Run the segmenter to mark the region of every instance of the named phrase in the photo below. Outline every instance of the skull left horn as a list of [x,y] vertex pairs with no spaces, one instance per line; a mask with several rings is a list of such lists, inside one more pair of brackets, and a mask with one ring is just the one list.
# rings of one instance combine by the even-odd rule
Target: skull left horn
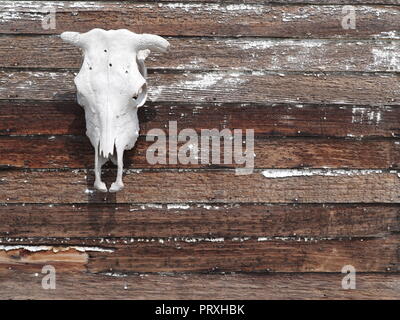
[[146,77],[147,73],[144,61],[151,50],[166,52],[169,46],[168,41],[159,36],[147,34],[137,34],[124,29],[106,31],[102,29],[94,29],[86,33],[67,32],[61,33],[61,38],[65,41],[81,48],[84,54],[84,60],[81,68],[74,81],[77,88],[77,101],[85,110],[86,125],[87,129],[86,133],[95,149],[95,179],[94,186],[98,191],[107,192],[107,187],[101,179],[101,168],[109,159],[118,166],[116,181],[110,187],[109,192],[117,192],[123,188],[122,176],[123,170],[123,151],[133,148],[138,137],[139,127],[137,111],[146,101],[147,95]]

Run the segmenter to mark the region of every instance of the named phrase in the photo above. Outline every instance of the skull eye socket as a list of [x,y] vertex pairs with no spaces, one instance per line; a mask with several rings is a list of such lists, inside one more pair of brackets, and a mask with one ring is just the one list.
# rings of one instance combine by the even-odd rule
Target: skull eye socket
[[142,91],[143,87],[144,86],[142,86],[135,95],[134,94],[132,98],[135,100],[137,100],[137,99]]
[[[144,82],[142,86],[139,89],[136,94],[131,97],[136,101],[134,102],[140,103],[147,94],[146,89],[146,82]],[[139,100],[141,101],[138,101]]]

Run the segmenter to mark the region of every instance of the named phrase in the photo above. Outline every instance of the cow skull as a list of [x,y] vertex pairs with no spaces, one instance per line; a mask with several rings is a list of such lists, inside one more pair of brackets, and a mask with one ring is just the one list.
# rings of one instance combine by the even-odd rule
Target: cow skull
[[77,101],[85,110],[86,125],[87,129],[86,133],[95,149],[95,179],[94,186],[98,191],[107,192],[107,187],[101,179],[101,168],[109,159],[118,166],[116,181],[110,187],[109,192],[117,192],[123,188],[122,174],[123,170],[123,151],[133,148],[138,137],[139,127],[137,111],[145,102],[147,97],[146,78],[147,74],[144,62],[151,50],[165,52],[169,46],[168,41],[156,35],[144,34],[137,34],[124,29],[106,31],[102,29],[94,29],[86,33],[70,32],[65,32],[60,35],[62,39],[81,48],[84,54],[84,60],[81,68],[74,81],[77,88]]

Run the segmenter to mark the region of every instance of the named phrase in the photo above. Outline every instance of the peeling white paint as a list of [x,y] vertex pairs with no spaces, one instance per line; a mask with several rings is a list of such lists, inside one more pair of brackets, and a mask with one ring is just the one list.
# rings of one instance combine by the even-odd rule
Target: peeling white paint
[[393,30],[391,31],[383,32],[374,35],[374,38],[389,39],[400,39],[400,34],[397,30]]
[[369,66],[369,68],[375,70],[380,67],[386,68],[386,71],[400,71],[400,46],[396,43],[392,43],[382,48],[373,48],[372,53],[374,61],[372,66]]
[[236,242],[241,242],[251,240],[251,237],[235,237],[231,239],[233,240],[231,241]]
[[203,12],[212,14],[216,12],[227,13],[225,12],[241,14],[246,13],[253,13],[258,15],[264,13],[265,6],[261,5],[253,4],[228,4],[228,5],[213,3],[164,3],[158,7],[176,10],[178,9],[183,11],[188,12],[196,10],[200,10]]
[[196,206],[199,206],[197,207],[203,208],[207,210],[218,210],[219,208],[219,206],[204,204],[200,204]]
[[361,123],[366,122],[378,125],[380,122],[382,117],[381,115],[381,111],[379,110],[371,110],[370,108],[358,107],[353,107],[352,112],[352,123]]
[[192,238],[181,238],[181,241],[187,242],[187,243],[204,242],[223,242],[226,240],[222,237],[218,238],[207,238],[197,237],[199,238],[194,237]]
[[203,73],[199,74],[194,74],[195,78],[194,80],[190,80],[182,81],[177,84],[177,87],[181,88],[190,89],[207,89],[212,87],[218,83],[224,76],[222,74],[214,73]]
[[0,11],[0,20],[3,22],[8,22],[20,20],[25,19],[25,20],[36,21],[41,21],[43,18],[43,14],[37,13],[20,12],[14,11]]
[[189,205],[177,204],[168,204],[167,207],[168,210],[173,209],[181,209],[186,210],[190,208],[190,206]]
[[87,247],[75,246],[71,246],[70,249],[74,249],[80,252],[106,252],[111,253],[115,251],[112,249],[107,249],[99,247]]
[[108,272],[104,273],[100,273],[103,275],[108,276],[121,278],[122,277],[127,277],[128,275],[126,274],[114,272]]
[[266,8],[262,5],[250,4],[245,4],[241,3],[243,4],[230,4],[226,6],[226,11],[237,11],[241,12],[245,11],[249,11],[256,14],[261,14],[264,12],[264,8]]
[[69,7],[67,8],[89,9],[94,10],[101,10],[105,8],[103,4],[100,2],[79,1],[75,1],[73,2],[65,4]]
[[54,248],[50,246],[35,246],[17,245],[0,245],[0,250],[6,251],[19,250],[21,249],[26,250],[31,252],[48,251],[52,250]]
[[101,10],[105,8],[102,2],[88,1],[74,1],[68,2],[46,1],[1,1],[1,10],[9,11],[14,12],[41,12],[42,8],[49,7],[54,7],[58,10],[65,9],[74,9],[76,8],[82,10],[88,9],[89,10]]
[[163,207],[162,205],[158,204],[146,204],[147,209],[148,208],[155,209],[162,209]]
[[110,253],[115,251],[112,249],[108,249],[97,247],[89,247],[75,246],[61,247],[47,246],[41,245],[37,246],[31,245],[0,245],[0,250],[8,251],[17,250],[25,250],[31,252],[49,251],[53,251],[55,253],[60,252],[67,251],[71,249],[81,252],[108,252]]
[[276,236],[272,237],[258,237],[257,240],[259,242],[272,241],[276,240],[285,241],[294,241],[301,242],[320,241],[335,240],[339,240],[342,238],[338,237],[305,237],[287,236]]
[[308,19],[311,15],[309,12],[305,12],[296,14],[291,12],[286,12],[285,10],[282,14],[282,21],[285,22],[295,22],[300,20],[304,20]]
[[[164,3],[162,6],[162,8],[175,9],[173,10],[179,9],[184,10],[182,11],[188,12],[192,10],[201,8],[202,6],[202,4],[190,3]],[[217,8],[217,6],[213,6],[216,8]]]
[[369,170],[365,169],[359,170],[355,169],[351,170],[339,169],[268,169],[261,172],[264,177],[273,179],[278,178],[284,178],[306,176],[353,176],[375,174],[379,174],[383,172],[382,170]]

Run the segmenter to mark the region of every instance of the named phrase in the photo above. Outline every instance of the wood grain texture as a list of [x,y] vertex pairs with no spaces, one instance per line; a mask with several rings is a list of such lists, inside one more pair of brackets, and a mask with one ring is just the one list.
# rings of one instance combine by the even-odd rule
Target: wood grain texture
[[[374,72],[400,71],[398,62],[400,46],[399,41],[325,40],[308,39],[304,40],[260,38],[232,38],[228,39],[218,38],[168,38],[173,54],[173,59],[167,54],[152,53],[146,61],[146,65],[151,69],[194,70],[243,70],[310,71],[329,71]],[[82,61],[82,54],[78,48],[65,43],[57,36],[2,36],[0,40],[0,67],[17,68],[53,68],[57,69],[80,68]],[[357,52],[357,59],[353,57]]]
[[16,243],[6,242],[6,249],[0,250],[0,267],[17,267],[21,270],[32,270],[35,266],[55,263],[65,270],[70,267],[97,273],[104,272],[119,272],[123,273],[142,272],[340,272],[345,265],[353,265],[358,272],[394,272],[399,271],[400,264],[398,252],[399,248],[399,239],[397,235],[384,238],[348,239],[332,240],[306,239],[266,239],[262,238],[248,239],[193,238],[143,239],[128,238],[101,240],[96,239],[82,240],[71,239],[67,244],[51,244],[52,240],[44,239],[46,246],[38,247],[40,240],[36,240],[33,247],[18,240]]
[[132,299],[136,300],[159,299],[173,299],[177,300],[196,299],[207,300],[211,297],[217,299],[251,300],[276,299],[377,299],[396,299],[400,294],[400,275],[376,273],[366,274],[358,274],[356,280],[357,290],[345,290],[341,289],[342,274],[318,274],[314,273],[292,274],[225,274],[221,275],[187,274],[166,275],[146,274],[118,276],[109,276],[102,274],[61,272],[57,274],[57,290],[43,290],[41,284],[42,277],[41,268],[36,268],[35,272],[23,272],[14,269],[0,271],[0,299],[30,299],[34,296],[38,299],[98,299]]
[[[96,27],[106,27],[110,29],[126,28],[139,33],[152,33],[167,36],[244,36],[282,37],[305,38],[371,38],[397,38],[399,6],[378,6],[365,5],[356,7],[357,17],[356,29],[342,29],[341,20],[345,16],[342,5],[283,5],[271,6],[267,4],[184,3],[178,2],[159,5],[154,3],[100,2],[92,3],[88,2],[84,3],[80,2],[78,6],[75,2],[19,2],[17,6],[15,1],[3,1],[0,5],[0,14],[2,19],[0,23],[0,31],[5,34],[59,34],[64,31],[69,31],[73,25],[75,31],[84,32]],[[43,5],[51,5],[57,10],[57,22],[56,29],[44,29],[41,24],[47,12],[42,11]]]
[[13,238],[58,238],[123,237],[150,238],[189,237],[240,237],[320,237],[334,238],[347,237],[382,237],[400,231],[400,208],[396,205],[380,205],[314,204],[275,205],[261,204],[163,204],[152,204],[132,205],[116,203],[107,204],[41,205],[28,204],[24,205],[0,205],[0,236],[4,242]]
[[[399,51],[400,47],[398,27],[400,8],[398,0],[234,0],[227,2],[219,0],[139,1],[0,1],[0,231],[0,299],[43,298],[230,299],[363,299],[380,298],[397,299],[400,295],[399,214],[400,192],[399,147],[400,122]],[[150,98],[145,108],[140,109],[141,136],[135,149],[126,153],[124,178],[125,190],[115,195],[93,191],[93,150],[85,135],[84,112],[76,103],[76,90],[73,79],[81,63],[81,53],[75,48],[62,42],[58,35],[67,30],[84,32],[96,27],[154,33],[167,37],[173,46],[169,54],[153,54],[148,58]],[[248,175],[236,175],[233,165],[158,165],[149,165],[145,157],[149,144],[145,139],[155,127],[166,130],[170,121],[178,121],[178,129],[255,129],[255,171]],[[41,267],[46,264],[55,265],[57,272],[57,288],[51,295],[41,287]],[[341,290],[342,266],[351,264],[357,269],[357,290]],[[341,25],[344,5],[355,5],[356,29],[344,30]],[[42,27],[44,5],[56,7],[56,29],[46,29]],[[115,179],[116,169],[107,165],[103,175],[108,186]]]
[[[234,103],[240,102],[275,103],[334,103],[345,104],[398,105],[400,100],[399,96],[400,88],[399,76],[395,73],[382,74],[300,73],[286,73],[264,72],[246,73],[234,71],[230,72],[180,73],[153,73],[148,77],[149,89],[149,101],[188,102],[194,103],[201,102],[209,102]],[[73,82],[74,74],[70,72],[23,71],[19,72],[0,71],[0,99],[67,100],[76,100],[76,89]]]
[[[312,136],[335,137],[398,137],[400,133],[400,106],[336,105],[317,104],[313,105],[301,104],[250,104],[234,103],[230,104],[208,103],[192,104],[188,103],[147,103],[144,107],[139,109],[140,134],[148,134],[149,130],[157,128],[167,130],[170,121],[177,121],[178,132],[186,128],[191,128],[199,132],[204,128],[231,129],[253,129],[255,136]],[[0,135],[84,135],[86,130],[83,109],[74,102],[36,101],[17,101],[0,101]]]
[[[354,140],[299,138],[273,138],[271,139],[255,139],[254,144],[254,168],[299,168],[303,167],[320,168],[388,169],[395,169],[400,168],[400,140]],[[49,137],[0,137],[0,150],[4,150],[0,155],[0,167],[27,168],[94,168],[94,150],[88,138],[80,136],[51,136]],[[211,162],[212,156],[211,143],[208,144],[208,158],[202,156],[203,147],[199,141],[198,152],[194,153],[198,158],[195,164],[183,164],[179,162],[175,164],[149,164],[148,153],[154,142],[145,140],[149,137],[139,137],[134,149],[125,152],[125,169],[137,168],[181,168],[185,169],[196,168],[211,168],[222,167],[233,168],[241,166],[231,160],[232,164],[224,164],[223,138],[219,145],[214,145],[214,149],[221,151],[220,166],[215,161]],[[167,160],[177,152],[169,152],[167,143],[162,149],[166,154]],[[185,142],[178,142],[178,148],[182,147]]]
[[[93,179],[93,173],[87,170],[61,171],[3,171],[0,181],[0,201],[6,203],[79,203],[94,202],[101,203],[109,201],[114,203],[118,202],[137,203],[182,203],[193,202],[250,203],[254,202],[293,203],[398,203],[400,199],[400,189],[399,178],[396,172],[345,171],[337,173],[327,170],[326,174],[319,172],[305,176],[300,176],[277,178],[266,178],[257,169],[252,175],[235,175],[235,170],[210,170],[188,171],[178,169],[166,171],[126,171],[124,179],[125,189],[117,194],[106,194],[92,191]],[[115,171],[105,172],[105,181],[109,183],[115,179]]]
[[[304,5],[311,4],[322,5],[320,4],[331,5],[361,5],[365,4],[382,5],[399,5],[398,0],[231,0],[227,3],[232,4],[240,3],[249,4],[300,4]],[[102,2],[109,2],[113,3],[130,2],[143,3],[141,2],[150,3],[156,3],[160,1],[156,0],[137,0],[133,1],[129,0],[102,0]],[[181,0],[180,3],[201,3],[206,2],[203,0]],[[208,0],[207,3],[219,3],[223,4],[227,2],[226,0]],[[177,2],[177,0],[164,0],[161,2]],[[64,2],[77,2],[74,0],[64,0]],[[35,2],[31,0],[31,1],[25,0],[23,1],[30,2]]]

